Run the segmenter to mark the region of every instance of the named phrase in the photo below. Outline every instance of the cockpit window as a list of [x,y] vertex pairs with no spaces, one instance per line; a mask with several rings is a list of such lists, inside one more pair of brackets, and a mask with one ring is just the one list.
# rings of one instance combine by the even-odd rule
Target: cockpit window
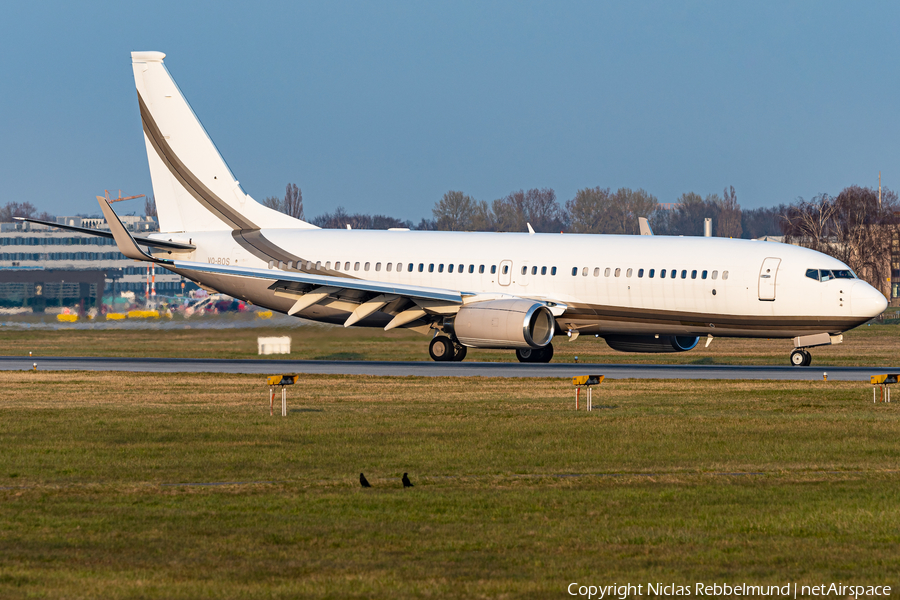
[[854,273],[850,270],[807,269],[806,273],[806,277],[823,282],[824,282],[834,279],[855,279],[856,277]]

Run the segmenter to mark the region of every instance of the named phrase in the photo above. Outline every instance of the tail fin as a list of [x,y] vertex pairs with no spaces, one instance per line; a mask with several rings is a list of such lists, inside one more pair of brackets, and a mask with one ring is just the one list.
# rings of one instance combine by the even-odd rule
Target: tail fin
[[261,205],[244,192],[163,64],[164,53],[159,52],[132,52],[132,61],[154,194],[161,232],[225,230],[251,230],[263,228],[315,228],[315,226]]

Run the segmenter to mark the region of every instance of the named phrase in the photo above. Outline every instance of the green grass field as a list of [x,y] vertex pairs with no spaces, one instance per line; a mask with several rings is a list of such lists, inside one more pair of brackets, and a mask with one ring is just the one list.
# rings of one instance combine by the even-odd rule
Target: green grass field
[[[311,324],[286,329],[270,327],[213,329],[208,326],[220,318],[227,325],[228,317],[218,316],[192,320],[189,329],[144,329],[66,329],[51,330],[23,327],[0,327],[0,354],[24,356],[31,352],[36,356],[97,356],[231,358],[257,358],[257,336],[292,336],[292,352],[289,356],[279,355],[271,358],[342,360],[431,361],[427,351],[430,337],[404,330],[385,332],[381,329],[349,328]],[[692,351],[674,354],[644,354],[622,353],[610,349],[602,339],[584,335],[572,343],[563,335],[554,339],[555,362],[573,362],[575,357],[587,363],[724,364],[788,365],[788,357],[793,347],[790,340],[742,339],[715,338],[707,349],[704,340]],[[843,344],[812,349],[814,366],[900,366],[900,324],[864,326],[846,333]],[[516,361],[513,351],[469,349],[467,361]]]
[[[595,412],[573,411],[573,387],[565,380],[440,379],[320,376],[289,389],[289,416],[269,417],[266,385],[259,376],[0,372],[0,598],[563,598],[569,583],[720,582],[762,584],[845,582],[900,586],[900,448],[900,404],[873,404],[866,382],[606,381],[594,393]],[[363,491],[356,479],[362,470],[375,487]],[[403,490],[399,478],[406,470],[416,487]]]

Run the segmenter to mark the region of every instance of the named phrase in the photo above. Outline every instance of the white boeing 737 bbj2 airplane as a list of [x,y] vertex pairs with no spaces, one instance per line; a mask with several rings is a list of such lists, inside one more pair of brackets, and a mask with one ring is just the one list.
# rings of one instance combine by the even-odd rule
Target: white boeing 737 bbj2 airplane
[[129,234],[104,198],[99,202],[121,253],[133,259],[155,262],[204,286],[270,309],[316,321],[389,329],[401,327],[432,335],[429,352],[434,360],[462,361],[468,348],[513,349],[522,362],[549,362],[554,334],[602,336],[613,349],[629,352],[676,352],[692,350],[702,338],[727,337],[795,338],[790,360],[793,365],[809,365],[809,347],[841,342],[842,333],[880,314],[888,306],[885,297],[836,259],[811,250],[781,243],[702,237],[408,231],[326,230],[260,205],[243,191],[163,64],[163,52],[133,52],[132,64],[161,233],[140,237]]

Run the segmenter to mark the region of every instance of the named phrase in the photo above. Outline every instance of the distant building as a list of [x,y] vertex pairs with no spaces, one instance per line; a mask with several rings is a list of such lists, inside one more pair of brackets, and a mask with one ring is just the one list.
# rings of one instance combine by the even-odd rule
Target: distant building
[[[0,307],[29,306],[38,311],[50,306],[99,306],[104,295],[118,296],[122,292],[133,292],[136,297],[144,297],[149,287],[152,266],[126,258],[117,250],[114,240],[32,223],[15,222],[11,223],[0,223]],[[155,291],[157,296],[174,296],[196,289],[196,285],[165,269],[155,266]],[[155,218],[126,216],[121,219],[129,230],[142,233],[159,230]],[[105,220],[101,218],[57,217],[57,223],[108,230]]]

